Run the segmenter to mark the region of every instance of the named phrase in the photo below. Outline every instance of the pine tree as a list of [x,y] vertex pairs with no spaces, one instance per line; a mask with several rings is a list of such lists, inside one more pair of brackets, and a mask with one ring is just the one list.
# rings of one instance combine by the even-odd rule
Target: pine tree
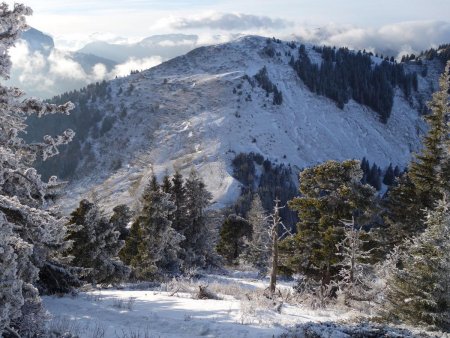
[[381,188],[381,179],[379,170],[378,166],[374,163],[373,163],[368,176],[367,182],[377,190],[380,190]]
[[395,178],[400,177],[401,174],[400,169],[397,164],[394,169],[394,176]]
[[120,232],[119,240],[125,241],[128,236],[130,231],[128,228],[128,224],[132,218],[132,214],[130,209],[127,205],[123,204],[113,207],[113,214],[110,219],[110,222],[116,230]]
[[[3,213],[0,213],[0,266],[1,270],[0,281],[0,334],[5,335],[9,334],[13,337],[15,331],[12,327],[15,322],[18,329],[21,325],[19,321],[22,319],[22,307],[25,301],[23,293],[24,281],[22,277],[29,268],[31,273],[36,274],[36,269],[32,264],[30,260],[32,253],[32,245],[25,242],[14,232],[14,225],[8,221]],[[42,313],[39,308],[35,314],[37,318]],[[27,263],[21,270],[19,264]],[[36,299],[36,295],[30,299]],[[28,283],[27,287],[32,286]]]
[[207,267],[218,267],[220,268],[223,264],[222,259],[216,250],[217,244],[219,240],[219,226],[223,223],[224,217],[223,212],[219,210],[214,210],[210,209],[205,212],[205,237],[207,240],[204,244],[204,260]]
[[387,289],[385,297],[387,303],[383,305],[383,312],[389,319],[396,318],[411,324],[427,324],[437,327],[446,331],[450,330],[450,204],[445,200],[441,200],[433,211],[429,211],[425,222],[427,227],[424,232],[406,244],[407,249],[399,255],[397,260],[392,263],[390,269],[386,283]]
[[[171,255],[164,257],[168,251],[178,250],[179,237],[175,236],[171,226],[171,222],[168,218],[175,210],[175,205],[170,199],[170,195],[161,191],[154,178],[152,178],[151,182],[145,189],[142,198],[142,209],[132,227],[131,232],[138,232],[137,245],[134,249],[129,241],[129,252],[137,251],[135,255],[131,258],[131,264],[134,270],[134,274],[136,278],[143,280],[155,279],[165,272],[163,269],[177,269],[178,258]],[[130,241],[135,239],[130,233]],[[169,261],[172,257],[176,261]]]
[[424,225],[421,221],[422,217],[422,210],[416,209],[421,205],[416,187],[407,173],[404,173],[398,180],[398,184],[389,190],[387,201],[385,201],[386,209],[385,221],[389,227],[385,233],[379,233],[384,236],[382,241],[386,244],[386,252],[403,242],[405,238],[412,236],[419,233],[423,230]]
[[[41,281],[50,281],[49,273],[59,271],[56,275],[63,277],[71,275],[65,266],[66,261],[61,257],[61,253],[69,247],[70,243],[64,242],[65,232],[64,221],[58,214],[57,210],[52,209],[54,193],[60,185],[54,176],[45,184],[33,167],[33,163],[39,156],[44,160],[58,153],[58,145],[68,143],[74,135],[71,129],[56,137],[46,136],[42,143],[27,144],[19,136],[26,128],[25,120],[29,116],[35,114],[39,116],[58,113],[67,114],[74,106],[70,103],[59,106],[43,103],[33,98],[21,99],[24,94],[20,89],[0,86],[0,100],[2,104],[0,108],[0,323],[0,334],[6,336],[17,336],[32,337],[43,333],[44,313],[37,288],[39,277]],[[0,77],[8,80],[11,64],[8,50],[12,47],[22,31],[26,29],[25,16],[32,13],[31,9],[20,4],[15,4],[13,10],[9,9],[7,4],[0,5],[0,48],[2,52],[0,59]],[[52,286],[43,283],[39,286],[45,291]]]
[[186,226],[184,229],[183,234],[185,238],[181,245],[184,251],[184,263],[186,268],[195,266],[201,268],[207,266],[206,257],[210,256],[210,247],[208,244],[208,233],[207,224],[205,216],[205,210],[209,204],[212,197],[211,193],[206,190],[206,186],[195,170],[192,170],[185,184],[186,198]]
[[392,162],[387,169],[383,179],[383,184],[388,185],[392,185],[394,182],[395,178],[394,171],[392,167]]
[[152,175],[151,179],[150,180],[149,186],[148,188],[152,191],[158,191],[160,190],[160,186],[155,175]]
[[185,229],[187,225],[186,214],[187,216],[186,205],[186,190],[184,186],[184,182],[183,177],[179,171],[176,171],[172,179],[172,185],[170,190],[171,198],[175,205],[176,209],[173,215],[173,228],[179,233],[183,234]]
[[[450,92],[449,86],[450,88],[450,61],[448,61],[446,66],[444,75],[447,74],[446,81],[441,77],[440,91],[432,101],[435,101],[434,106],[436,110],[446,110],[447,120],[447,137],[443,143],[442,150],[442,157],[441,166],[439,174],[439,181],[442,185],[444,191],[450,191],[450,127],[450,102],[449,98]],[[444,93],[447,92],[447,95]]]
[[343,162],[329,161],[315,167],[306,169],[300,174],[300,191],[302,196],[289,201],[289,207],[297,211],[300,220],[297,224],[297,233],[293,239],[287,240],[284,244],[285,250],[284,254],[286,263],[293,271],[300,272],[311,278],[319,279],[323,285],[330,284],[332,277],[337,274],[336,266],[342,259],[337,254],[336,245],[343,240],[343,228],[340,224],[342,219],[348,219],[354,217],[359,224],[363,224],[370,216],[372,209],[375,204],[374,189],[370,186],[361,184],[362,172],[359,161],[348,160]]
[[368,177],[370,170],[370,165],[368,160],[364,157],[361,162],[361,168],[363,172],[363,176],[361,180],[361,183],[364,184],[368,183]]
[[421,209],[433,207],[434,203],[442,197],[441,188],[442,190],[442,184],[439,173],[441,169],[442,160],[444,156],[445,143],[449,141],[449,133],[448,122],[450,118],[449,91],[449,83],[450,79],[449,75],[450,67],[450,62],[439,81],[440,87],[439,91],[433,94],[433,99],[427,104],[432,113],[424,117],[429,126],[428,134],[422,139],[423,148],[420,154],[418,154],[411,164],[408,173],[419,194]]
[[73,242],[73,246],[68,252],[69,255],[74,257],[72,264],[78,267],[88,269],[87,280],[94,283],[116,283],[125,280],[128,276],[130,271],[118,258],[119,252],[124,245],[124,241],[119,240],[120,233],[118,229],[102,215],[97,204],[89,202],[88,200],[82,200],[78,208],[72,213],[69,223],[79,225],[78,229],[69,233],[67,239]]
[[271,243],[271,239],[269,235],[269,225],[267,217],[258,194],[255,194],[249,211],[247,215],[247,219],[251,226],[252,230],[251,235],[251,239],[248,243],[245,255],[245,260],[252,264],[259,271],[259,275],[263,277],[266,275],[268,269],[271,250],[270,243]]
[[136,257],[138,253],[138,247],[141,237],[140,224],[138,220],[135,220],[132,224],[129,232],[125,241],[125,245],[119,253],[120,258],[126,265],[131,266],[131,263],[134,257]]
[[172,190],[172,184],[169,176],[167,174],[163,177],[163,181],[161,187],[162,191],[166,193],[170,194]]
[[217,252],[225,259],[228,264],[235,264],[237,259],[243,252],[245,248],[245,238],[251,238],[252,234],[252,228],[247,220],[235,214],[230,214],[225,220],[221,227],[219,235],[220,237],[219,241],[217,245]]
[[390,246],[400,244],[406,237],[416,235],[424,230],[425,225],[422,221],[425,208],[430,209],[442,196],[442,190],[446,188],[450,178],[448,162],[446,152],[449,142],[449,127],[448,122],[450,118],[449,93],[449,80],[450,62],[440,80],[440,90],[433,95],[433,99],[428,103],[431,113],[425,117],[429,125],[429,130],[423,141],[423,148],[410,165],[409,171],[405,173],[399,181],[398,185],[389,192],[386,208],[385,221],[390,225],[389,229],[391,241]]

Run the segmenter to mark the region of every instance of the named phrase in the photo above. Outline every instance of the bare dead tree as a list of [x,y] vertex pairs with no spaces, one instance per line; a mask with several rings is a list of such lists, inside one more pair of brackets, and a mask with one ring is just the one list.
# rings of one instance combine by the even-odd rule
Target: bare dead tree
[[[277,197],[274,201],[275,203],[273,214],[269,215],[268,219],[269,219],[271,224],[269,228],[269,233],[271,240],[271,248],[272,246],[271,255],[271,265],[270,276],[269,291],[271,296],[273,296],[275,292],[276,288],[278,269],[278,241],[282,238],[287,234],[291,234],[289,230],[285,227],[281,220],[280,213],[280,209],[285,208],[280,206],[280,201]],[[280,234],[280,229],[284,230],[282,234]]]

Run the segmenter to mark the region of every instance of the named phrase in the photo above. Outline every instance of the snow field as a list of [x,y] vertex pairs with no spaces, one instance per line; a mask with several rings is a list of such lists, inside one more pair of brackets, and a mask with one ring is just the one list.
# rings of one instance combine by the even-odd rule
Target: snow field
[[[331,321],[348,317],[349,313],[326,310],[314,311],[294,303],[291,286],[287,283],[280,283],[280,299],[276,302],[265,297],[264,290],[267,286],[267,281],[256,280],[250,276],[243,277],[237,276],[208,275],[198,281],[186,280],[174,280],[158,288],[143,290],[137,290],[130,287],[123,289],[107,289],[82,292],[75,296],[53,297],[44,297],[44,303],[52,318],[51,326],[71,330],[82,338],[103,337],[248,337],[250,338],[278,336],[296,324],[310,322]],[[206,286],[219,299],[196,299],[198,285]],[[280,313],[276,309],[282,303]]]

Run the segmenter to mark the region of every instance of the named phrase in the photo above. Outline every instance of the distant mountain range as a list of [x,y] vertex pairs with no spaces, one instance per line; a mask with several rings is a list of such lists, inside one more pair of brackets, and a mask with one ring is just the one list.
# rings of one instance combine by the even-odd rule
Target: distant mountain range
[[130,44],[116,44],[100,41],[91,42],[79,50],[80,53],[93,54],[114,60],[118,63],[122,63],[126,61],[131,57],[138,58],[146,58],[152,56],[160,56],[164,61],[186,53],[198,46],[198,35],[172,34],[167,34],[165,35],[157,35],[148,37],[136,43]]
[[28,43],[28,45],[31,51],[38,51],[43,54],[48,56],[55,47],[54,41],[52,37],[34,28],[30,28],[22,34],[21,38]]

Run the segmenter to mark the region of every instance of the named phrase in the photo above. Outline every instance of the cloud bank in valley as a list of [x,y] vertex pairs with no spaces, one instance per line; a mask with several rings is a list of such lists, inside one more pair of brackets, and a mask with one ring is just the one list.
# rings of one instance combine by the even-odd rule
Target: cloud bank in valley
[[344,26],[330,25],[319,28],[296,27],[294,36],[298,39],[320,45],[343,46],[358,50],[367,49],[365,50],[376,52],[395,57],[400,57],[405,54],[417,53],[430,48],[435,48],[441,44],[446,43],[450,43],[450,22],[438,21],[412,21],[386,25],[378,28],[369,28],[367,29],[349,26]]
[[96,63],[91,67],[77,61],[72,53],[53,49],[46,55],[39,51],[34,51],[30,49],[26,41],[21,40],[10,52],[12,64],[11,78],[10,83],[23,88],[27,95],[36,96],[43,98],[48,98],[52,96],[69,90],[78,89],[90,83],[128,75],[133,70],[141,70],[153,67],[161,63],[162,59],[158,56],[150,56],[146,58],[136,58],[130,57],[126,62],[110,67],[102,63]]

